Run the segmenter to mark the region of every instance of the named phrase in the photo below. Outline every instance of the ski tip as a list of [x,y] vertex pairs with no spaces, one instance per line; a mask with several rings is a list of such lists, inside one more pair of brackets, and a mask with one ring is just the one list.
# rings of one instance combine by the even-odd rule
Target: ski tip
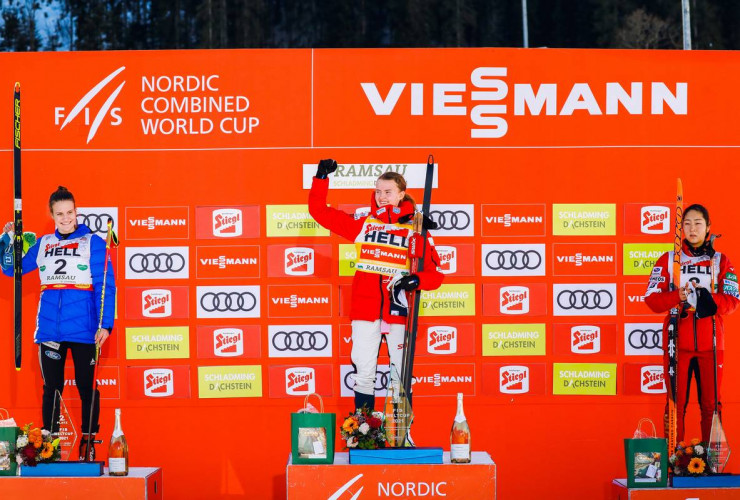
[[15,82],[14,89],[15,92],[20,92],[20,84],[19,82]]
[[429,164],[433,165],[434,163],[434,156],[431,154],[429,154],[427,163],[429,166]]
[[16,367],[16,371],[19,372],[21,371],[21,368],[20,367]]

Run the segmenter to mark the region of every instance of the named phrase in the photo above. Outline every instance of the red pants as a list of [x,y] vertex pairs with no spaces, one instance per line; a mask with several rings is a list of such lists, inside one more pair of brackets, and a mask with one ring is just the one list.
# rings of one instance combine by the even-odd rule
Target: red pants
[[[709,441],[715,401],[714,382],[714,366],[713,351],[700,352],[679,350],[677,362],[676,402],[677,414],[677,442],[683,441],[685,437],[685,417],[690,391],[690,384],[692,375],[696,379],[696,383],[701,416],[701,440],[705,442]],[[720,390],[722,378],[724,351],[717,350],[717,376],[718,380],[717,389],[718,411],[721,417],[721,403]],[[668,373],[667,355],[664,359],[665,373]],[[668,411],[666,405],[666,425]]]

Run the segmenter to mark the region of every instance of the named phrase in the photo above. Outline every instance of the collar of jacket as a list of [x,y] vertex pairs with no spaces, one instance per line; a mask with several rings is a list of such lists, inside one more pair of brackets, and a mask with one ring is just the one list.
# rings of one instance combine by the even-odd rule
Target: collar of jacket
[[398,219],[404,216],[413,215],[414,211],[414,205],[409,201],[403,199],[397,208],[391,205],[378,206],[373,193],[371,196],[371,215],[385,222],[394,223],[398,222]]
[[82,224],[78,224],[77,228],[72,233],[63,235],[59,233],[58,229],[55,229],[55,235],[58,239],[62,240],[78,238],[92,232],[86,225]]

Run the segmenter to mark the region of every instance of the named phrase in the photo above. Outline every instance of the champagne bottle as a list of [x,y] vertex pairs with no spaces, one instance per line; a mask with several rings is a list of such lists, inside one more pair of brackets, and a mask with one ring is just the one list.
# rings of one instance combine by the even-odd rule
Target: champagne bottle
[[450,440],[451,444],[450,455],[450,461],[453,463],[469,463],[471,460],[470,430],[463,410],[463,393],[457,393],[457,411],[451,431]]
[[129,471],[128,450],[128,445],[121,427],[121,410],[117,408],[115,411],[115,426],[111,438],[108,453],[109,476],[127,476]]

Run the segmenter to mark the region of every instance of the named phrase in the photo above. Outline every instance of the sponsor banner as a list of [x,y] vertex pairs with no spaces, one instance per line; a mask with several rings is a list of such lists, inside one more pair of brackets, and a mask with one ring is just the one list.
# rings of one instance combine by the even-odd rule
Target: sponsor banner
[[625,355],[663,355],[663,323],[625,323],[624,328],[624,337]]
[[332,325],[269,325],[268,330],[269,357],[332,357]]
[[553,204],[553,236],[571,236],[616,235],[616,204]]
[[125,207],[126,226],[125,235],[126,240],[147,239],[189,239],[189,206],[173,206],[171,207]]
[[520,364],[484,363],[482,367],[482,394],[487,396],[512,395],[544,395],[547,391],[547,365],[543,363]]
[[[267,249],[268,261],[268,277],[300,277],[304,276],[325,278],[331,276],[332,254],[332,246],[320,244],[307,246],[297,245],[268,245]],[[347,245],[353,247],[355,245]]]
[[664,314],[657,314],[650,309],[645,303],[645,294],[647,287],[646,281],[641,283],[624,283],[624,303],[625,315],[630,316],[647,316],[662,317]]
[[256,245],[248,245],[246,246],[196,246],[196,278],[260,278],[260,247]]
[[287,398],[297,396],[304,396],[314,393],[327,397],[333,396],[333,365],[313,365],[309,366],[269,366],[269,398]]
[[297,205],[266,205],[266,233],[267,237],[298,237],[303,236],[312,237],[329,236],[329,230],[322,227],[311,217],[308,211],[308,205],[295,204]]
[[76,207],[77,211],[77,223],[86,225],[93,233],[98,235],[105,239],[107,236],[107,224],[108,218],[113,218],[113,223],[112,227],[115,234],[120,234],[118,222],[118,207]]
[[673,227],[673,212],[675,209],[675,204],[654,204],[626,203],[625,208],[624,231],[626,235],[665,235],[672,231]]
[[338,271],[340,276],[354,276],[357,262],[357,254],[356,245],[352,244],[339,244],[338,252],[339,254]]
[[197,318],[260,318],[260,286],[196,286],[197,308]]
[[127,394],[129,399],[170,398],[190,398],[190,366],[186,365],[178,366],[138,367],[126,367],[127,375]]
[[[354,366],[350,364],[342,364],[340,367],[340,397],[354,397],[354,389],[356,370]],[[377,399],[386,397],[388,383],[390,379],[390,369],[388,364],[378,364],[376,368],[375,393],[377,403],[376,407],[380,408],[382,399]]]
[[437,396],[455,396],[458,392],[467,395],[475,395],[475,363],[460,363],[456,364],[436,363],[432,364],[414,363],[414,372],[413,393],[414,397]]
[[159,318],[178,319],[189,318],[189,288],[185,286],[176,286],[174,287],[159,287],[155,288],[135,287],[126,287],[125,292],[125,309],[126,319],[155,319]]
[[545,276],[545,244],[483,244],[481,253],[482,271],[482,276]]
[[448,245],[434,245],[440,258],[440,264],[437,268],[440,272],[446,275],[459,276],[475,276],[475,270],[474,262],[475,254],[475,246],[472,244],[453,244]]
[[125,327],[126,345],[126,359],[186,359],[190,357],[189,340],[189,328],[185,326],[169,326],[165,327]]
[[186,245],[177,247],[125,247],[126,271],[125,275],[126,279],[189,279],[189,249]]
[[554,243],[553,248],[553,275],[558,276],[614,276],[617,272],[616,243]]
[[592,323],[555,323],[553,327],[553,355],[616,355],[617,324]]
[[433,236],[474,236],[474,204],[432,204],[430,208],[430,217],[437,223],[438,228],[432,231]]
[[418,328],[418,333],[416,345],[416,356],[471,356],[475,355],[475,325],[471,324],[439,325],[441,324],[420,324]]
[[197,326],[197,352],[198,358],[229,358],[233,357],[244,358],[261,358],[261,338],[259,325],[237,325],[235,326]]
[[553,284],[553,315],[558,316],[616,316],[616,283],[589,283],[587,284]]
[[332,317],[332,288],[330,284],[308,285],[268,285],[268,317],[275,318],[306,317]]
[[514,236],[546,236],[546,208],[545,204],[482,204],[481,235],[497,237]]
[[421,292],[420,310],[419,315],[427,317],[436,316],[474,316],[476,300],[475,293],[475,284],[444,284],[435,290]]
[[234,365],[230,366],[198,366],[198,393],[200,399],[223,398],[239,398],[262,397],[262,367],[258,365]]
[[513,315],[541,316],[547,314],[547,286],[543,283],[533,283],[517,285],[505,285],[489,283],[483,285],[483,316]]
[[[328,176],[329,182],[329,189],[375,189],[375,184],[379,176],[387,172],[394,172],[403,175],[407,184],[407,188],[416,188],[421,189],[425,188],[426,170],[427,164],[342,164],[338,163],[336,171]],[[310,164],[303,164],[303,189],[310,189],[313,178],[316,174],[317,166],[314,162]],[[438,188],[438,165],[434,164],[433,188]]]
[[553,363],[553,394],[558,395],[616,395],[616,363]]
[[[121,382],[119,366],[106,366],[102,363],[98,369],[96,378],[101,400],[117,399],[121,399]],[[76,387],[76,382],[73,363],[67,363],[64,370],[64,386],[68,389],[62,393],[65,402],[76,401],[80,401],[79,393]],[[73,418],[77,418],[76,414]],[[91,365],[93,360],[91,358]]]
[[196,206],[196,239],[249,238],[258,238],[260,234],[260,207],[256,205],[244,205],[240,206]]
[[546,356],[547,347],[546,324],[482,324],[482,356]]
[[623,246],[623,275],[640,275],[649,276],[651,273],[656,262],[663,253],[673,250],[673,243],[625,243]]
[[666,380],[664,370],[664,366],[659,364],[650,364],[624,363],[624,394],[629,395],[662,395],[666,394],[667,390]]

